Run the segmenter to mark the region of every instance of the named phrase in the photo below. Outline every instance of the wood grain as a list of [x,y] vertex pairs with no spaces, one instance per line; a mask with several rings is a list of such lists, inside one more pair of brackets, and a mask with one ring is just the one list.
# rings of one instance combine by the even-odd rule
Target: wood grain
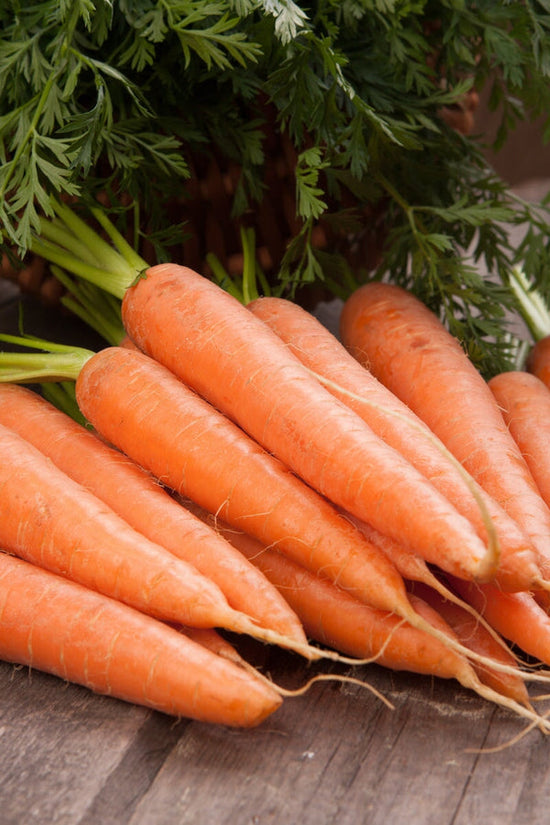
[[[511,749],[483,755],[474,751],[506,742],[523,729],[524,723],[465,691],[456,684],[370,667],[358,671],[396,704],[392,711],[364,688],[327,682],[313,686],[307,695],[286,701],[281,710],[257,729],[242,731],[172,719],[63,683],[58,679],[1,663],[0,668],[1,711],[0,726],[0,822],[4,825],[205,825],[296,823],[303,825],[387,825],[471,825],[479,822],[503,825],[546,825],[548,818],[546,794],[550,764],[547,739],[533,731]],[[276,654],[270,670],[285,685],[302,683],[312,670],[291,656]]]

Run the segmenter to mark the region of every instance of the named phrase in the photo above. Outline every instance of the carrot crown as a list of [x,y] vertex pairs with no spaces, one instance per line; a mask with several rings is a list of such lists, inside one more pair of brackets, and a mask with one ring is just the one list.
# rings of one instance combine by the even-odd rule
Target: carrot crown
[[110,240],[111,244],[84,221],[66,205],[52,199],[52,204],[57,218],[51,219],[42,218],[40,224],[40,234],[32,239],[31,249],[34,253],[69,272],[99,287],[117,298],[122,299],[126,291],[139,277],[143,277],[149,265],[133,248],[119,232],[103,211],[97,207],[91,207],[91,213]]

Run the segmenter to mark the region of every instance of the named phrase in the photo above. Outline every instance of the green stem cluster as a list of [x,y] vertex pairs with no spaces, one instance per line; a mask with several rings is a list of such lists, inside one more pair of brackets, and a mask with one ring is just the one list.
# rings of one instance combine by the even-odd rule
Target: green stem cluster
[[31,352],[11,351],[0,352],[0,381],[4,383],[30,383],[76,381],[85,363],[94,355],[93,351],[83,348],[66,345],[58,344],[30,336],[19,336],[4,334],[0,334],[0,342],[31,350]]
[[510,272],[510,287],[517,300],[518,309],[532,337],[535,342],[550,334],[550,308],[543,296],[528,279],[520,267],[516,266]]

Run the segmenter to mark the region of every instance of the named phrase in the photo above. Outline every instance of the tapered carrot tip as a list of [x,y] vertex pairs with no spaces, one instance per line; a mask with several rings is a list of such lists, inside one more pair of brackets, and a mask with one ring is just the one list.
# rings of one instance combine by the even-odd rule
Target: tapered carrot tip
[[148,707],[175,716],[238,727],[251,727],[259,724],[281,706],[282,698],[278,691],[263,678],[185,637],[175,629],[113,599],[16,558],[0,553],[0,658],[47,672],[96,692]]

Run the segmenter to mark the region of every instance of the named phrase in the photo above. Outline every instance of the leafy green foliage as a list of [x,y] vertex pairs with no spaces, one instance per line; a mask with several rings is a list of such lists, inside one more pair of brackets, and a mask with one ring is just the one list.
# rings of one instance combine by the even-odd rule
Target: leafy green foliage
[[[103,193],[134,238],[149,233],[159,257],[169,254],[165,244],[192,227],[180,227],[169,207],[183,193],[196,158],[215,157],[240,168],[228,216],[252,219],[257,205],[271,196],[265,175],[276,140],[285,139],[294,150],[292,235],[278,264],[278,287],[292,295],[302,284],[319,283],[341,296],[366,277],[388,277],[411,288],[442,315],[487,374],[509,363],[510,342],[502,322],[504,309],[515,305],[513,291],[508,288],[512,268],[519,264],[532,283],[548,291],[550,254],[547,208],[518,202],[487,166],[476,141],[454,132],[440,116],[444,107],[453,107],[472,86],[490,85],[490,104],[502,113],[495,145],[502,145],[519,120],[543,117],[545,133],[550,137],[550,9],[547,2],[478,0],[475,4],[445,0],[188,0],[20,0],[5,0],[0,9],[0,227],[5,244],[26,252],[43,215],[52,215],[51,196],[69,196],[88,201]],[[353,272],[338,251],[314,245],[316,226],[346,227],[351,247],[361,235],[362,208],[383,205],[378,242],[381,254],[375,273],[356,266]],[[502,221],[525,226],[525,241],[517,251],[509,248]],[[475,265],[482,262],[491,277],[482,280]]]

